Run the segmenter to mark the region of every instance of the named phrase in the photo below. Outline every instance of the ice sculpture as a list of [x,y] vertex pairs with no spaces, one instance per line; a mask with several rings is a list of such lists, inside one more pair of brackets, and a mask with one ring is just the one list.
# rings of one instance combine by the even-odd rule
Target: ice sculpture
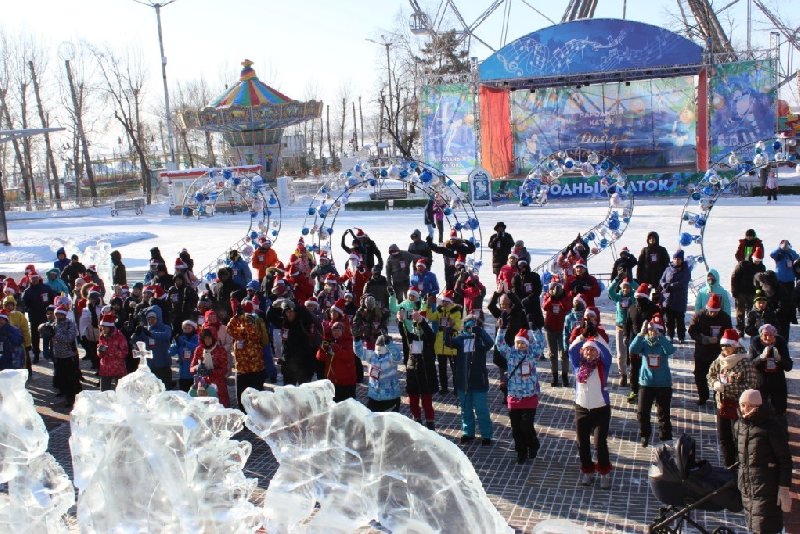
[[63,517],[75,502],[74,489],[63,469],[47,451],[49,436],[41,418],[35,409],[33,399],[25,387],[28,372],[24,370],[6,370],[0,372],[0,484],[7,484],[7,493],[0,493],[0,532],[67,533],[67,527]]
[[248,414],[246,425],[267,442],[280,465],[267,490],[264,501],[265,525],[269,532],[353,532],[363,526],[376,523],[392,532],[434,533],[439,532],[513,532],[490,502],[470,461],[453,443],[398,413],[373,413],[353,399],[337,404],[333,402],[334,388],[330,381],[324,380],[296,387],[288,386],[261,392],[251,389],[244,391],[243,402]]
[[180,391],[165,391],[162,383],[144,363],[149,354],[142,342],[135,354],[141,358],[139,368],[119,381],[116,391],[85,391],[78,395],[72,415],[70,446],[73,460],[75,485],[79,488],[78,520],[83,532],[251,533],[260,526],[261,514],[258,508],[248,501],[257,483],[256,479],[246,478],[242,470],[252,450],[250,443],[231,440],[232,436],[243,428],[244,415],[237,410],[223,408],[214,398],[193,398]]
[[[97,241],[95,245],[90,245],[85,248],[82,254],[82,261],[86,266],[95,265],[96,267],[98,276],[103,280],[106,288],[110,291],[112,282],[112,276],[110,258],[110,254],[112,250],[111,244],[106,241]],[[110,296],[106,296],[106,301],[110,300]]]

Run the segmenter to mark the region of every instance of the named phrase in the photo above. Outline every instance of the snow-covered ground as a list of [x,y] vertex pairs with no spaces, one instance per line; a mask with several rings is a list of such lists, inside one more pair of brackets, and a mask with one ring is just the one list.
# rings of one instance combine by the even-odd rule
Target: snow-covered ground
[[[158,246],[170,263],[182,248],[188,248],[198,267],[205,266],[245,234],[249,223],[248,214],[220,215],[200,221],[167,215],[167,205],[154,205],[146,208],[142,217],[126,212],[118,217],[111,217],[107,208],[83,210],[78,218],[73,212],[54,213],[42,218],[8,220],[11,246],[0,248],[0,273],[21,273],[25,264],[32,263],[40,269],[50,268],[58,247],[66,246],[68,254],[80,253],[97,239],[104,239],[120,251],[129,270],[146,269],[150,247]],[[738,240],[748,228],[754,228],[764,241],[767,256],[783,238],[800,246],[797,218],[800,197],[783,196],[776,204],[767,205],[763,198],[722,198],[711,212],[705,234],[705,253],[710,266],[718,269],[726,285],[735,264],[733,256]],[[524,240],[532,255],[532,264],[538,265],[571,241],[578,232],[586,230],[606,216],[607,204],[600,202],[553,202],[542,208],[522,208],[514,204],[476,209],[481,225],[482,245],[486,244],[496,221],[505,221],[513,238]],[[381,212],[340,212],[334,227],[334,257],[340,266],[347,256],[339,247],[341,232],[355,226],[363,228],[377,242],[384,255],[392,242],[407,247],[411,230],[418,228],[425,234],[422,209]],[[618,246],[627,245],[635,255],[644,244],[647,232],[654,230],[661,234],[661,241],[671,253],[678,247],[678,233],[684,198],[637,200],[633,217]],[[306,212],[307,200],[283,210],[282,230],[275,246],[280,258],[286,261],[297,242]],[[589,261],[590,272],[609,272],[613,261],[611,251],[607,250]],[[484,247],[481,279],[491,281],[491,252]],[[443,280],[442,261],[435,261],[433,270]],[[767,257],[768,269],[775,266]]]

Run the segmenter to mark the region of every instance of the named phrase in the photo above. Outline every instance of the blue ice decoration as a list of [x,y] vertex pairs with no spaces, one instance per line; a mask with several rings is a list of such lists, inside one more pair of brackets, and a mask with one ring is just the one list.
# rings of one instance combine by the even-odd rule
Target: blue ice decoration
[[424,170],[420,176],[420,181],[424,183],[428,183],[432,180],[433,176],[431,172],[427,170]]
[[266,211],[267,216],[271,216],[272,215],[272,211],[268,209]]
[[541,278],[544,286],[548,286],[551,280],[552,280],[553,274],[549,271],[544,271]]
[[618,230],[620,226],[620,222],[619,219],[615,219],[614,218],[610,219],[607,225],[609,229],[613,231]]
[[409,166],[412,170],[413,169],[417,168],[417,163],[415,161],[411,161],[409,164]]
[[209,176],[210,178],[214,178],[216,176],[217,172],[216,170],[213,170],[209,171]]
[[328,235],[333,235],[333,227],[329,227],[328,229],[327,227],[327,231]]
[[257,212],[255,210],[251,210],[250,213],[251,218],[255,218],[257,216]]
[[303,227],[301,231],[302,235],[308,235],[310,230],[306,227]]
[[223,178],[227,180],[228,179],[230,179],[233,175],[232,171],[228,169],[224,169],[226,170],[223,170]]
[[449,216],[452,214],[452,210],[450,207],[446,207],[443,211],[444,215]]
[[462,230],[463,225],[459,222],[456,222],[454,226],[454,228],[458,231]]
[[374,178],[372,178],[368,180],[368,182],[369,186],[373,187],[376,186],[377,182]]
[[781,150],[782,146],[781,142],[776,140],[777,141],[774,141],[772,146],[773,150],[777,152]]
[[215,280],[216,276],[216,273],[212,271],[211,271],[207,273],[206,273],[205,277],[207,281],[211,282]]
[[275,205],[277,202],[277,200],[275,196],[271,194],[268,200],[269,205]]
[[699,192],[696,191],[692,193],[691,197],[694,201],[698,201],[700,200],[702,196]]
[[316,209],[313,207],[309,207],[307,211],[308,213],[308,215],[314,215],[316,213]]
[[609,243],[607,239],[604,238],[600,240],[600,244],[599,242],[601,248],[605,248],[607,247]]
[[530,200],[528,197],[524,197],[523,199],[522,197],[520,204],[524,207],[526,207],[530,205]]
[[241,181],[241,179],[237,177],[238,178],[233,178],[233,184],[236,186],[240,185]]
[[596,236],[594,232],[589,232],[584,238],[590,241],[594,241]]
[[469,228],[473,230],[477,229],[479,226],[479,222],[477,218],[469,218],[467,222],[468,222]]
[[272,230],[271,233],[273,237],[276,237],[278,235],[278,231],[276,230]]
[[380,176],[384,178],[388,176],[388,173],[386,169],[381,169],[380,174]]
[[196,193],[194,197],[197,202],[201,202],[204,200],[204,196],[202,193],[198,192],[199,193]]
[[319,215],[323,218],[327,216],[329,209],[328,205],[322,204],[318,209]]
[[693,240],[691,234],[687,233],[688,232],[685,232],[681,233],[679,242],[682,247],[686,247],[692,244]]
[[249,234],[250,239],[257,239],[259,234],[258,233],[258,232],[254,230],[255,231],[251,231]]
[[192,209],[187,206],[184,206],[182,209],[182,215],[185,216],[191,216],[192,214]]
[[357,172],[361,172],[362,168],[360,163],[358,163],[354,166],[354,170]]

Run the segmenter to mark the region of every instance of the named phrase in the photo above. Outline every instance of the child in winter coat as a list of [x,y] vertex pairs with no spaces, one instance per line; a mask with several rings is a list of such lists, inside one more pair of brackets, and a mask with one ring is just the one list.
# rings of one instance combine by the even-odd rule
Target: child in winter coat
[[205,327],[200,331],[200,344],[195,348],[189,369],[192,374],[205,374],[210,382],[215,386],[218,400],[226,408],[231,407],[227,385],[228,363],[228,354],[218,341],[213,330]]
[[774,310],[770,309],[766,298],[761,290],[757,290],[752,309],[748,312],[745,329],[745,334],[753,338],[759,337],[759,330],[763,325],[768,324],[775,325],[777,320],[777,316]]
[[190,370],[193,354],[199,343],[199,339],[197,333],[197,326],[195,322],[191,320],[184,320],[181,325],[182,331],[173,341],[168,351],[170,355],[177,358],[179,369],[179,375],[178,384],[181,391],[188,392],[194,383],[194,373]]
[[787,409],[787,391],[786,373],[792,370],[793,362],[790,356],[787,343],[777,332],[777,328],[770,324],[764,324],[759,329],[758,336],[752,338],[749,350],[749,357],[758,373],[760,385],[759,389],[764,403],[770,404],[775,414],[780,417],[784,417]]
[[397,370],[398,364],[402,362],[402,352],[398,346],[394,344],[391,338],[387,336],[379,336],[375,342],[375,350],[368,353],[369,376],[368,383],[368,396],[367,407],[373,412],[399,411],[401,402],[401,394],[399,376]]
[[518,463],[525,463],[529,458],[536,459],[540,445],[534,425],[535,416],[539,401],[540,386],[535,362],[543,351],[543,346],[532,341],[527,329],[520,329],[514,337],[514,346],[510,347],[505,340],[506,328],[500,319],[495,343],[496,348],[507,360],[507,386],[508,390],[507,401]]
[[639,375],[640,392],[638,398],[638,414],[640,441],[643,448],[648,446],[652,432],[650,420],[652,405],[656,404],[659,423],[659,439],[664,442],[672,439],[671,409],[672,387],[672,378],[669,363],[669,359],[676,351],[670,339],[664,336],[664,322],[661,316],[656,314],[650,320],[645,322],[641,331],[630,344],[632,352],[642,355],[643,359]]
[[608,292],[609,299],[616,303],[615,328],[615,338],[616,344],[618,369],[621,376],[620,383],[621,387],[628,387],[627,372],[628,345],[631,341],[625,337],[625,324],[627,320],[629,308],[635,303],[632,291],[632,287],[635,282],[617,276],[610,286]]
[[560,356],[562,375],[567,378],[564,382],[568,384],[568,362],[563,333],[565,329],[565,319],[572,309],[572,302],[559,282],[551,282],[547,293],[544,298],[542,307],[544,314],[544,326],[550,359],[552,376],[552,386],[558,386],[558,364]]
[[98,347],[100,386],[101,391],[115,389],[117,381],[128,373],[125,361],[129,351],[128,343],[121,331],[115,327],[116,317],[112,312],[102,315],[100,323],[101,333],[98,343]]
[[439,390],[436,373],[436,363],[434,347],[435,335],[423,312],[414,310],[411,314],[412,327],[406,333],[409,346],[409,356],[406,366],[406,381],[411,413],[414,420],[422,424],[421,402],[425,417],[425,425],[431,430],[435,430],[434,414],[432,395]]
[[317,360],[324,364],[324,377],[332,382],[335,389],[334,402],[340,402],[355,397],[357,378],[355,361],[356,357],[353,347],[353,338],[349,328],[341,321],[337,321],[328,330],[316,355]]
[[[568,347],[570,346],[570,338],[574,329],[582,322],[586,306],[585,302],[579,294],[572,299],[572,310],[565,316],[562,337],[563,346]],[[561,373],[564,373],[563,368]]]
[[475,440],[475,419],[477,415],[483,445],[492,445],[492,424],[490,416],[487,396],[488,388],[488,372],[486,366],[486,357],[493,344],[491,337],[486,331],[476,315],[468,315],[463,322],[462,334],[454,336],[452,330],[445,336],[445,343],[456,350],[454,376],[454,386],[461,408],[462,430],[461,444]]

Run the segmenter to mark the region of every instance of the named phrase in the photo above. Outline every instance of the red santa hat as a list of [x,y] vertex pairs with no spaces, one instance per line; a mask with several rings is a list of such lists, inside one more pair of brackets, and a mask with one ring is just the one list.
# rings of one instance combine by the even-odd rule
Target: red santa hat
[[96,265],[92,264],[91,264],[87,267],[87,271],[96,273],[97,272],[97,268]]
[[455,295],[453,290],[448,290],[444,291],[441,297],[442,302],[444,302],[453,303],[453,298],[454,300]]
[[349,256],[348,260],[352,263],[358,264],[361,262],[361,258],[358,254],[352,253]]
[[630,288],[633,286],[628,278],[624,278],[620,284],[620,287],[623,288],[628,287],[626,288]]
[[362,228],[355,228],[355,236],[358,237],[363,237],[366,235]]
[[314,308],[319,309],[320,306],[318,301],[315,296],[310,296],[304,303],[305,307],[311,306],[316,307]]
[[651,317],[649,321],[649,326],[663,332],[665,331],[665,327],[663,318],[658,312]]
[[598,308],[593,306],[587,308],[584,313],[584,318],[586,315],[590,315],[596,318],[598,321],[600,317],[600,313]]
[[515,252],[514,254],[513,252],[508,255],[508,259],[519,259],[519,257]]
[[154,296],[155,298],[160,300],[165,298],[166,297],[166,293],[164,289],[159,285],[154,285]]
[[649,284],[643,282],[638,286],[634,295],[635,298],[645,298],[649,300],[650,296],[651,289]]
[[592,347],[598,351],[600,351],[600,346],[601,346],[596,337],[593,336],[588,338],[584,341],[582,346],[581,349],[586,348]]
[[524,328],[521,328],[517,333],[514,338],[514,341],[521,341],[528,345],[530,344],[530,339],[528,336],[528,330]]
[[345,300],[342,297],[335,302],[331,308],[331,310],[335,311],[343,315],[345,314],[345,310],[346,304]]
[[407,296],[409,296],[413,295],[417,297],[420,297],[420,293],[418,289],[414,286],[412,286],[408,289],[407,294]]
[[68,314],[69,308],[65,305],[61,304],[63,305],[58,305],[55,310],[55,314],[66,315]]
[[421,258],[416,261],[416,267],[420,267],[421,266],[426,268],[427,270],[427,264],[423,258]]
[[3,290],[4,293],[17,294],[20,292],[18,287],[13,278],[8,278],[4,279],[5,286]]
[[457,238],[458,236],[457,230],[454,228],[453,227],[450,231],[450,238]]
[[585,260],[583,258],[579,258],[574,264],[574,268],[580,268],[587,269],[587,265]]
[[338,284],[338,280],[336,276],[334,274],[330,273],[325,277],[324,282],[326,284],[336,285]]
[[120,286],[120,293],[123,295],[127,295],[130,293],[130,289],[128,285],[124,285]]
[[720,296],[716,294],[712,293],[709,297],[706,307],[707,310],[713,312],[718,312],[722,307],[722,300]]
[[584,308],[586,307],[586,303],[582,296],[579,294],[573,298],[573,306],[575,306],[579,303],[583,304]]
[[751,256],[752,260],[758,262],[759,262],[763,261],[764,257],[764,252],[763,247],[759,246],[756,246]]
[[102,315],[100,325],[104,326],[115,327],[116,318],[115,314],[112,312]]
[[176,271],[181,270],[188,269],[187,265],[181,258],[177,258],[175,262],[175,269]]
[[195,329],[197,328],[197,323],[194,321],[190,319],[189,319],[182,321],[182,327],[189,326],[190,326]]
[[625,253],[629,252],[629,248],[627,246],[623,246],[621,250],[621,252],[627,252]]
[[725,329],[722,336],[720,340],[720,345],[726,345],[730,346],[739,347],[740,345],[740,335],[736,329],[731,328],[729,329]]
[[254,306],[253,302],[248,300],[244,300],[241,305],[242,311],[246,314],[253,314],[255,309]]

